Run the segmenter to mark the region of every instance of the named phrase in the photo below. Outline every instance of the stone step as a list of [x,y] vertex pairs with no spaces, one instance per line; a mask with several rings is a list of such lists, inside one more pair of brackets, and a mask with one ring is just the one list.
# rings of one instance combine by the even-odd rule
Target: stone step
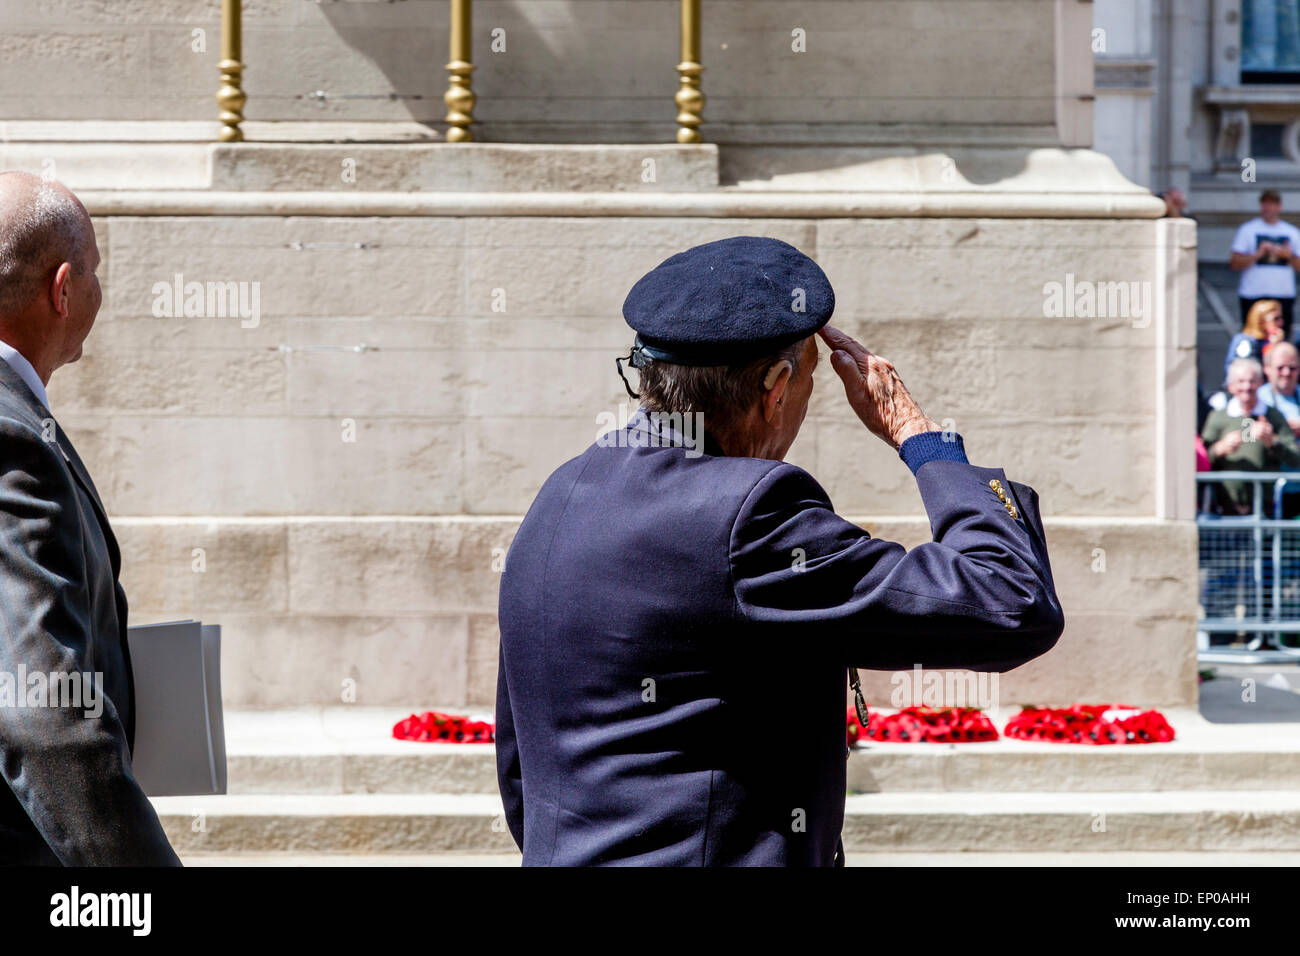
[[[846,852],[847,866],[1071,866],[1245,866],[1300,866],[1300,853],[1243,853],[1231,851],[1128,853],[1122,851],[1081,853],[1067,851],[1055,853],[888,853]],[[517,851],[512,853],[387,853],[381,856],[362,853],[186,853],[180,860],[187,866],[519,866],[524,859]]]
[[506,192],[516,190],[546,192],[662,192],[713,190],[719,185],[718,147],[714,145],[685,146],[673,144],[580,145],[493,143],[435,143],[401,144],[317,144],[249,143],[211,145],[211,188],[216,190],[269,191],[407,192],[423,190],[454,192]]
[[[857,795],[847,798],[843,831],[846,850],[878,852],[1300,852],[1300,792],[1206,791],[1059,793],[966,792],[958,793],[906,792]],[[515,850],[496,796],[473,794],[342,794],[334,795],[242,795],[154,798],[154,804],[170,840],[179,854],[287,853],[291,854],[510,853]]]
[[[850,792],[1023,792],[1192,791],[1300,791],[1300,729],[1294,724],[1211,724],[1195,712],[1168,711],[1179,738],[1166,744],[1123,746],[1081,746],[1009,740],[955,745],[876,743],[854,749],[847,763]],[[230,794],[497,794],[494,747],[396,741],[389,736],[393,723],[410,713],[393,708],[337,708],[285,711],[231,711],[226,714]]]
[[582,145],[494,143],[222,143],[155,141],[0,141],[0,167],[47,173],[75,190],[152,190],[376,193],[439,192],[694,192],[719,188],[719,154],[717,145],[641,144]]
[[[1043,852],[1009,853],[990,851],[961,853],[941,852],[848,852],[846,866],[899,867],[971,866],[1041,867],[1045,866],[1092,867],[1140,866],[1153,867],[1257,866],[1294,867],[1300,865],[1300,852],[1174,851],[1158,852]],[[353,866],[519,867],[523,856],[517,851],[512,853],[407,853],[373,854],[251,853],[218,854],[188,853],[181,855],[186,867],[244,867]]]
[[409,123],[245,123],[246,142],[215,143],[218,125],[210,122],[32,121],[0,121],[0,166],[56,177],[81,195],[94,215],[178,215],[201,211],[240,215],[471,215],[617,215],[629,214],[767,217],[946,216],[1152,218],[1163,206],[1148,190],[1125,179],[1108,156],[1087,149],[1060,149],[1050,128],[1017,127],[1018,134],[1004,142],[977,128],[943,127],[945,141],[918,145],[913,132],[867,126],[853,136],[880,141],[791,146],[732,143],[722,153],[717,143],[631,142],[443,142],[424,125]]
[[848,797],[843,834],[846,850],[937,852],[997,850],[1010,852],[1265,851],[1300,851],[1300,791],[1255,792],[1202,790],[1196,791],[1061,793],[1012,793],[1002,792],[869,794]]
[[179,854],[248,852],[359,854],[482,852],[505,853],[517,849],[505,825],[500,797],[487,794],[432,794],[234,795],[199,797],[159,797],[151,798],[170,842]]

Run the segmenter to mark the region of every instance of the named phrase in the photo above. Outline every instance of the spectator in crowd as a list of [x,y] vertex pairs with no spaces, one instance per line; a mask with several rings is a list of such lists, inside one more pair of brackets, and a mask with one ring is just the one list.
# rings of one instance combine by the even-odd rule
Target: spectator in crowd
[[1171,187],[1154,194],[1165,202],[1165,218],[1184,218],[1195,219],[1186,213],[1188,201],[1183,191],[1175,187]]
[[1282,413],[1293,433],[1300,435],[1300,397],[1297,393],[1297,387],[1300,383],[1300,350],[1291,342],[1281,342],[1267,352],[1264,363],[1264,369],[1267,381],[1260,389],[1258,395],[1259,399]]
[[[1201,435],[1213,470],[1246,471],[1271,471],[1300,467],[1300,447],[1283,414],[1260,399],[1259,393],[1264,377],[1261,365],[1251,357],[1233,360],[1229,367],[1227,390],[1231,397],[1224,408],[1213,410],[1208,417]],[[1225,514],[1250,514],[1253,508],[1253,490],[1251,481],[1226,481],[1216,485],[1219,504]],[[1272,488],[1266,484],[1262,489],[1264,514],[1272,516]]]
[[1230,265],[1233,270],[1242,272],[1238,292],[1243,323],[1254,303],[1263,298],[1276,299],[1281,304],[1285,339],[1291,339],[1293,306],[1296,293],[1296,269],[1300,268],[1300,230],[1280,218],[1282,204],[1280,192],[1268,188],[1260,196],[1260,216],[1245,223],[1238,229],[1231,247]]
[[1202,439],[1198,433],[1195,438],[1196,468],[1197,473],[1210,471],[1211,467],[1206,449]]
[[1242,330],[1233,336],[1227,349],[1224,366],[1224,377],[1226,382],[1229,366],[1235,360],[1241,358],[1253,359],[1262,364],[1265,349],[1268,345],[1285,340],[1281,303],[1273,299],[1260,299],[1252,305],[1245,318]]
[[[1300,436],[1300,397],[1297,393],[1297,387],[1300,382],[1300,350],[1292,343],[1283,341],[1268,349],[1264,361],[1264,369],[1267,382],[1259,389],[1259,399],[1280,412],[1295,435]],[[1300,485],[1289,485],[1284,488],[1282,517],[1288,519],[1300,516]],[[1300,470],[1283,464],[1281,471]]]

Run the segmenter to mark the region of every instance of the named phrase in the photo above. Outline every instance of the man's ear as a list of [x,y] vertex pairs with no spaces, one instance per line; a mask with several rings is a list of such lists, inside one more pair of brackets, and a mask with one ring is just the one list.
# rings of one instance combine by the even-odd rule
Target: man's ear
[[787,360],[781,360],[769,368],[764,381],[765,392],[762,399],[762,410],[765,421],[771,422],[781,403],[792,377],[793,365]]
[[52,306],[59,315],[66,319],[70,311],[69,285],[72,269],[71,263],[62,262],[56,271],[49,290]]

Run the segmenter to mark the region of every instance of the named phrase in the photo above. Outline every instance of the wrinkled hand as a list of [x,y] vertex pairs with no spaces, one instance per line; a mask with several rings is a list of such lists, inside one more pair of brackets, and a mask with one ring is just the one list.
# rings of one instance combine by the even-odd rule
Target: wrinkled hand
[[826,326],[818,333],[832,350],[830,363],[843,382],[849,404],[870,431],[897,449],[906,438],[925,431],[938,431],[940,427],[924,414],[889,361],[872,353],[848,335],[831,326]]
[[1243,441],[1243,435],[1240,430],[1234,429],[1227,433],[1214,444],[1215,457],[1224,457],[1232,454],[1239,449]]

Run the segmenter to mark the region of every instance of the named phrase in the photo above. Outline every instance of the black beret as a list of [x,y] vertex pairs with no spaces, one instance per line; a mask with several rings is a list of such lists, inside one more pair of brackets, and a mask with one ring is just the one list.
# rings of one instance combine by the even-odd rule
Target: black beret
[[632,364],[641,365],[637,357],[684,365],[736,365],[762,357],[818,332],[830,319],[834,306],[834,292],[824,272],[813,260],[788,243],[769,237],[737,236],[692,247],[670,257],[640,279],[629,292],[622,309],[626,321],[637,333]]

